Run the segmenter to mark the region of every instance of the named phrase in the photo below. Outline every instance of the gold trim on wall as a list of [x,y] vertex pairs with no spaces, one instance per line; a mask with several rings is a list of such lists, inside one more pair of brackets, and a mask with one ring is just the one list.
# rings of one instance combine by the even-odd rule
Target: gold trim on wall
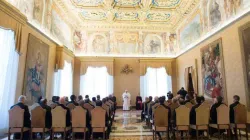
[[[56,49],[56,64],[55,68],[57,72],[58,69],[63,69],[64,67],[64,60],[66,60],[68,62],[72,63],[72,60],[73,62],[75,56],[74,56],[73,52],[66,48],[67,47],[57,46]],[[72,67],[73,69],[73,64]]]

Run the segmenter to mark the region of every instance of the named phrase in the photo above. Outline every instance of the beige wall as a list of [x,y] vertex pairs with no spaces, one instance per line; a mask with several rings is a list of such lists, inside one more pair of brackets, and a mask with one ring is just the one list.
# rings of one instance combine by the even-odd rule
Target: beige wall
[[[114,94],[117,98],[118,106],[122,106],[122,96],[123,92],[127,89],[130,92],[131,96],[131,103],[134,107],[135,103],[135,100],[136,96],[139,96],[140,90],[140,68],[139,59],[137,58],[118,58],[113,62],[115,62],[114,67],[115,72],[114,73]],[[121,73],[121,69],[127,64],[133,68],[133,73],[127,74]]]
[[195,59],[197,59],[198,65],[198,82],[199,94],[201,94],[202,89],[201,68],[201,64],[200,49],[210,43],[220,38],[222,38],[223,51],[224,61],[224,65],[226,81],[226,88],[228,100],[229,105],[233,102],[232,96],[236,94],[240,96],[241,98],[241,102],[246,105],[246,96],[244,82],[243,70],[242,65],[243,65],[242,58],[240,43],[239,32],[238,34],[239,27],[245,24],[250,21],[250,14],[248,14],[248,15],[244,17],[228,27],[203,42],[196,47],[180,56],[176,59],[178,68],[178,75],[177,82],[178,88],[184,86],[184,71],[186,67],[193,66],[195,67]]

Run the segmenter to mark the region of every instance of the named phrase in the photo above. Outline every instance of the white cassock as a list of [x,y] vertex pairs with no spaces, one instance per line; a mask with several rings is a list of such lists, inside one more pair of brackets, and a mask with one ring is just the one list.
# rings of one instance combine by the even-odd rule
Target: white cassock
[[130,93],[126,92],[128,93],[124,92],[122,96],[123,100],[123,110],[130,110],[130,102],[131,98],[130,97]]

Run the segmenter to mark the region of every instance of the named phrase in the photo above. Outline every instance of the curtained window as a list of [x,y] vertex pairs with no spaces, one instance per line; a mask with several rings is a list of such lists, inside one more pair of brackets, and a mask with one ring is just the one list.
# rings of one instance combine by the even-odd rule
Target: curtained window
[[167,92],[172,91],[172,85],[171,76],[170,76],[166,73],[166,69],[164,67],[158,68],[152,68],[148,67],[147,70],[146,74],[140,78],[140,89],[142,98],[145,99],[145,97],[152,96],[158,96],[158,97],[162,96],[166,96],[167,94]]
[[111,94],[113,94],[113,76],[109,75],[108,70],[107,72],[107,67],[88,67],[85,75],[82,75],[80,79],[80,96],[81,94],[84,98],[85,95],[89,95],[90,98],[95,97],[98,95],[102,96],[101,97],[101,98],[106,97]]
[[7,30],[0,28],[0,57],[1,55],[0,64],[0,110],[1,114],[0,125],[0,135],[7,132],[8,128],[9,120],[8,115],[8,111],[13,104],[14,104],[15,98],[16,87],[17,79],[19,56],[15,49],[15,45],[14,32],[10,30]]
[[64,61],[64,68],[55,72],[54,85],[54,94],[52,95],[57,96],[61,96],[59,97],[66,96],[68,97],[74,93],[72,93],[73,91],[73,75],[72,64],[66,61]]

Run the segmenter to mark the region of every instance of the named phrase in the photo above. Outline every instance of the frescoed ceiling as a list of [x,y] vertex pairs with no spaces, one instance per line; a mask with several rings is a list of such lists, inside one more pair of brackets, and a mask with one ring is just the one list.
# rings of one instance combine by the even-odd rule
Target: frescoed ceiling
[[111,28],[119,26],[136,26],[137,28],[144,29],[140,27],[151,27],[149,29],[163,31],[161,30],[170,31],[174,31],[187,15],[191,12],[193,8],[197,6],[200,0],[54,0],[62,10],[72,18],[72,23],[79,29],[83,29],[100,28],[107,27]]

